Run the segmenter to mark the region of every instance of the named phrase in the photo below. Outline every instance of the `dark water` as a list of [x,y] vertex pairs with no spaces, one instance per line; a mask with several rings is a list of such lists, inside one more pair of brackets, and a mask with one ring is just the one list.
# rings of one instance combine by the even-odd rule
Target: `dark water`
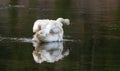
[[[120,1],[116,0],[0,0],[0,71],[120,71]],[[48,43],[40,44],[32,43],[32,35],[33,37],[32,29],[34,21],[38,19],[55,19],[59,17],[68,18],[71,20],[71,25],[67,26],[64,26],[64,30],[65,32],[64,37],[64,41],[62,42]],[[42,55],[47,58],[45,59],[47,60],[44,59],[40,61]],[[36,59],[38,58],[39,60]]]

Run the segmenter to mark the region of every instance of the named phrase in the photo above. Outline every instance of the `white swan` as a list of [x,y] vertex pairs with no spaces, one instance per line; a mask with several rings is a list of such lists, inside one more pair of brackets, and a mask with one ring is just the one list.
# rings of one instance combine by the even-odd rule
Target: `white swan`
[[39,41],[47,42],[58,41],[62,41],[63,39],[63,32],[64,34],[63,27],[62,29],[63,24],[69,25],[70,23],[69,19],[58,18],[57,20],[52,20],[46,19],[36,20],[33,27],[33,31],[35,34],[33,37],[33,41],[34,41],[41,42]]

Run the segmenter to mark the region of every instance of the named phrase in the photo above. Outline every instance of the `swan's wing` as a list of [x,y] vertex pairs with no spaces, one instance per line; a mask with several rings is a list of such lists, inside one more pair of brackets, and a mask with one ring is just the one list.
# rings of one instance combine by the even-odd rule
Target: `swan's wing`
[[57,23],[55,21],[51,20],[49,23],[48,25],[47,23],[47,25],[44,30],[45,30],[45,33],[48,34],[48,33],[55,34],[60,33],[62,30],[62,26],[61,26]]
[[62,32],[61,28],[59,27],[53,27],[50,32],[50,33],[54,34],[58,34],[58,33]]

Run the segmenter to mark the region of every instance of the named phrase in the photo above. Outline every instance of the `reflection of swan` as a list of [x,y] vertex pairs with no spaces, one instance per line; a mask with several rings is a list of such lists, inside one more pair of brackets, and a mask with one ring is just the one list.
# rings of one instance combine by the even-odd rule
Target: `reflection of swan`
[[50,63],[54,63],[54,62],[59,60],[63,58],[63,57],[68,55],[69,54],[69,50],[63,51],[63,43],[62,42],[58,42],[46,43],[41,44],[34,42],[33,45],[35,48],[35,50],[33,52],[33,57],[35,61],[35,62],[40,63],[44,62],[45,61]]
[[69,25],[70,23],[69,19],[58,18],[57,20],[48,20],[50,19],[39,20],[35,21],[33,28],[33,32],[36,34],[33,36],[35,38],[32,40],[37,41],[49,42],[54,41],[62,41],[63,39],[63,34],[64,32],[62,27],[64,23],[65,24]]

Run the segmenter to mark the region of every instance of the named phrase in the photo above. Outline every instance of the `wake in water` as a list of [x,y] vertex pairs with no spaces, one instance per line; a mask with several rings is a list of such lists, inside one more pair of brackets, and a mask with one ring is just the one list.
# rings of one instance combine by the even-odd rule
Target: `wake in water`
[[19,42],[23,42],[32,43],[32,38],[24,38],[12,37],[0,37],[0,41],[9,40],[7,41]]
[[[0,35],[0,41],[4,41],[5,40],[15,42],[22,42],[29,43],[33,43],[32,38],[20,37],[21,38],[15,37],[1,37]],[[80,39],[76,40],[72,39],[63,39],[63,42],[80,42]]]

